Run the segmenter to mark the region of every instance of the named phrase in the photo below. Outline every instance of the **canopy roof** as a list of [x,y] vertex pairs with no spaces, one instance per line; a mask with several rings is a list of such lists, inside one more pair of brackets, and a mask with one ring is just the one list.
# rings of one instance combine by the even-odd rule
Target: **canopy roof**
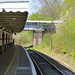
[[25,26],[26,20],[27,20],[28,12],[0,12],[0,26],[1,26],[7,30],[14,33],[21,32]]

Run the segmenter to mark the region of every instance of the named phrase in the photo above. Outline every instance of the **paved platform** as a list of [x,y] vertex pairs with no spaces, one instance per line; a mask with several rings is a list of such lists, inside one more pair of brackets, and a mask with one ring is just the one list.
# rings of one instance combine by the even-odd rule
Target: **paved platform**
[[15,46],[14,46],[10,48],[5,52],[4,51],[2,55],[0,55],[0,75],[3,75],[5,72],[11,61],[15,51]]
[[[0,75],[36,75],[35,67],[34,66],[28,55],[28,54],[22,46],[13,46],[5,52],[4,51],[3,55],[0,55]],[[33,73],[33,71],[34,71],[34,72]]]

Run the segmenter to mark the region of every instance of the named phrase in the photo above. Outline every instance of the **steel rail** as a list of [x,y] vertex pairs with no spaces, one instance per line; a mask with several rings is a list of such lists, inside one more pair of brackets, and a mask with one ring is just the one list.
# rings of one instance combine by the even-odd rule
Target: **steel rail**
[[37,63],[31,55],[29,53],[29,57],[30,56],[32,60],[35,64],[39,71],[41,75],[44,75],[41,70],[37,64]]
[[67,75],[65,74],[57,67],[44,57],[42,56],[38,53],[32,50],[29,50],[35,53],[45,60],[50,64],[57,70],[63,75]]

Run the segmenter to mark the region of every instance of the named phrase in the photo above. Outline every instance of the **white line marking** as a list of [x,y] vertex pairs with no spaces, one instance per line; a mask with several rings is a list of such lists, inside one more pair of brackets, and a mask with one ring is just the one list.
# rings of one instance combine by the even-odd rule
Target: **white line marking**
[[24,47],[24,49],[30,62],[32,70],[33,75],[37,75],[34,65],[28,53],[25,49]]

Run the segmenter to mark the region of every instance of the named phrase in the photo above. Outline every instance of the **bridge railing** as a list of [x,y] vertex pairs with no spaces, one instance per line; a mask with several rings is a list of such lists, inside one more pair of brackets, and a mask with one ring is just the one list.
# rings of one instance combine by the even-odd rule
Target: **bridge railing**
[[46,30],[51,31],[51,28],[54,32],[56,28],[55,25],[27,25],[26,23],[24,30],[43,30],[41,31],[45,30],[48,31]]
[[24,31],[25,30],[43,30],[43,27],[40,25],[25,25]]

